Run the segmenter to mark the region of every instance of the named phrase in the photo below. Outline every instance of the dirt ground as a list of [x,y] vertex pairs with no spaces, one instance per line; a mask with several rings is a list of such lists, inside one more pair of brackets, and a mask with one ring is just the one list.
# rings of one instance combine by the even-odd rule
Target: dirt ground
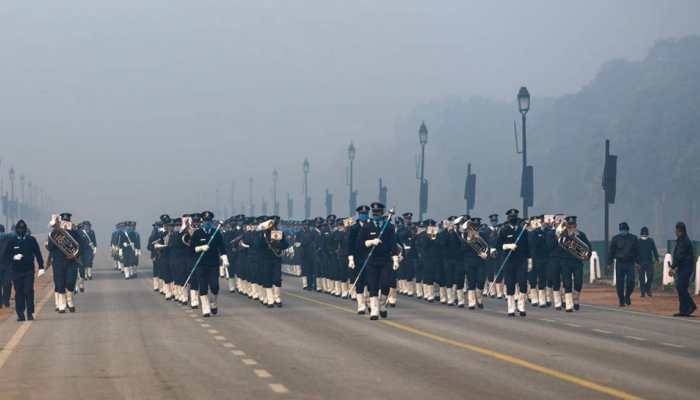
[[[653,297],[646,297],[642,298],[637,287],[631,297],[632,305],[623,309],[669,316],[678,312],[678,299],[674,288],[665,290],[657,289],[652,291]],[[590,304],[617,308],[619,304],[615,288],[611,286],[596,286],[592,287],[584,287],[581,296],[581,302],[585,304]],[[700,296],[694,296],[695,303],[700,305]],[[697,311],[694,318],[700,318]]]

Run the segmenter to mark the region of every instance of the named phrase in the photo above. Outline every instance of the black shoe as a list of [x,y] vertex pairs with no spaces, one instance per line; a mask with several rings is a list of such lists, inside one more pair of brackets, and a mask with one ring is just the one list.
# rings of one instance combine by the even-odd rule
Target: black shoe
[[526,312],[524,311],[520,311],[519,314],[521,317],[526,317]]
[[213,308],[212,307],[211,312],[213,315],[217,315],[218,313],[218,308]]
[[379,312],[382,319],[383,318],[387,318],[388,316],[388,312],[386,311],[381,311]]
[[[469,306],[468,309],[470,310],[474,310],[475,308],[475,306]],[[460,307],[465,307],[463,305]]]
[[396,304],[390,303],[389,302],[389,306],[392,308],[395,308],[396,306]]
[[697,310],[697,306],[693,307],[687,314],[689,316],[690,316]]
[[645,297],[645,293],[643,292],[642,292],[640,297],[643,298]]
[[365,310],[361,310],[356,312],[358,313],[356,314],[361,315],[365,315],[366,311]]
[[79,290],[80,292],[84,292],[85,290],[82,286]]
[[210,317],[212,315],[208,314],[203,314],[203,317],[206,318]]
[[33,314],[32,313],[28,313],[27,318],[27,320],[32,321],[34,320]]
[[625,303],[624,302],[620,302],[619,305],[619,307],[625,307]]
[[560,305],[559,307],[555,307],[556,312],[557,311],[561,311],[562,309]]
[[272,304],[267,304],[266,307],[268,308],[272,308],[275,306]]
[[648,297],[653,297],[651,291],[648,291],[647,294]]
[[77,309],[73,306],[74,307],[68,307],[70,313],[74,313],[76,310]]
[[58,313],[62,314],[66,312],[64,308],[63,310],[58,310]]
[[507,316],[510,317],[514,317],[515,315],[515,313],[508,313]]
[[21,322],[26,320],[25,319],[24,315],[18,315],[17,320],[17,322]]
[[580,305],[578,304],[574,304],[574,306],[573,306],[575,311],[579,311],[580,309]]
[[573,312],[573,309],[566,309],[566,312],[569,313]]
[[283,307],[283,304],[280,302],[274,304],[279,308]]
[[379,319],[379,317],[377,316],[372,316],[371,315],[370,320],[374,321]]
[[672,316],[677,317],[689,317],[690,315],[691,314],[683,313],[677,313]]
[[628,306],[631,305],[631,298],[629,297],[627,297],[625,303],[626,301],[626,305]]
[[483,309],[484,307],[483,303],[477,303],[477,307],[480,309]]

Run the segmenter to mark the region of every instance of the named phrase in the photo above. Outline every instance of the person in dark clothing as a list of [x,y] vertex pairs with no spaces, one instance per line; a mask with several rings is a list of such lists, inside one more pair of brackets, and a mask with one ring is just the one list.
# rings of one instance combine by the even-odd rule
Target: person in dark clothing
[[642,227],[640,233],[638,245],[639,249],[639,278],[641,297],[652,296],[651,289],[654,277],[654,270],[659,261],[659,255],[654,240],[649,237],[649,231],[647,227]]
[[354,290],[356,295],[357,311],[358,315],[364,315],[366,312],[366,305],[364,293],[366,286],[366,272],[362,267],[364,263],[368,250],[364,245],[359,245],[357,239],[364,225],[369,222],[369,216],[370,208],[366,205],[361,205],[354,210],[357,212],[356,222],[349,228],[346,242],[348,258],[348,267],[351,271],[350,278],[353,283],[354,287],[351,286],[349,290]]
[[686,225],[682,222],[677,222],[675,230],[677,239],[673,254],[673,261],[671,267],[676,279],[676,285],[679,301],[679,312],[673,315],[677,317],[687,317],[694,313],[697,307],[689,293],[689,285],[694,273],[694,264],[695,258],[693,246],[687,234]]
[[[201,213],[202,222],[201,226],[192,233],[191,241],[190,245],[194,250],[197,255],[199,263],[195,272],[197,274],[199,286],[199,297],[203,317],[208,317],[212,314],[218,314],[217,298],[219,290],[219,275],[218,277],[219,263],[222,261],[227,268],[229,263],[220,229],[215,226],[214,215],[211,211],[205,211]],[[209,297],[209,290],[213,295],[211,303]]]
[[[12,288],[11,269],[10,263],[0,257],[0,308],[10,306],[10,301]],[[11,237],[11,235],[5,233],[5,229],[4,225],[0,224],[0,254],[4,254],[5,249]]]
[[525,231],[523,221],[518,218],[519,211],[516,209],[510,209],[507,213],[507,223],[503,226],[499,232],[497,244],[497,248],[504,253],[504,261],[507,256],[503,271],[506,284],[507,312],[507,316],[514,316],[516,308],[516,299],[515,292],[517,283],[519,291],[517,298],[517,308],[520,316],[526,317],[525,304],[527,289],[527,265],[530,252],[528,237]]
[[631,305],[631,295],[633,292],[635,284],[635,278],[634,274],[635,268],[635,264],[639,264],[639,257],[638,238],[629,232],[629,226],[625,221],[619,224],[620,233],[612,238],[608,255],[608,265],[612,266],[615,261],[616,287],[620,307]]
[[444,224],[445,229],[440,232],[437,237],[438,244],[442,249],[443,258],[442,271],[443,280],[440,284],[440,302],[449,306],[454,306],[456,298],[454,286],[463,289],[465,280],[464,252],[464,248],[454,223],[457,218],[451,215]]
[[37,242],[35,238],[28,233],[28,229],[24,220],[19,220],[16,225],[14,234],[10,236],[3,258],[8,262],[11,267],[12,280],[15,288],[15,305],[17,316],[17,321],[25,321],[25,310],[27,320],[33,320],[34,308],[34,290],[35,268],[34,264],[35,260],[39,267],[38,277],[45,273],[44,264],[44,260]]

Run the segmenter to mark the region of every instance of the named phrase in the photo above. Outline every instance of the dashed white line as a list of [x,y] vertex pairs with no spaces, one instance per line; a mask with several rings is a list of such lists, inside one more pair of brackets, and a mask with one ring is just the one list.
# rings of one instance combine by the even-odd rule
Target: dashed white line
[[255,360],[251,359],[242,359],[242,362],[246,365],[257,365],[257,362]]
[[214,338],[216,339],[214,340],[223,341],[227,339],[223,336],[215,336]]
[[205,321],[201,318],[198,318],[194,321],[202,323],[203,322]]
[[575,328],[579,328],[582,326],[580,325],[579,325],[571,323],[567,323],[564,325]]
[[245,356],[245,352],[244,352],[240,350],[232,350],[231,353],[237,356]]
[[208,328],[212,326],[209,324],[201,324],[201,327],[206,328]]
[[593,329],[593,331],[604,334],[613,334],[613,332],[601,329]]
[[269,386],[272,391],[276,393],[288,393],[288,390],[284,385],[280,384],[270,384]]
[[272,375],[267,371],[263,369],[255,369],[254,372],[258,378],[270,378]]
[[227,348],[235,348],[236,346],[232,343],[226,342],[228,343],[224,343],[223,346]]
[[541,321],[543,321],[551,323],[557,322],[555,320],[543,318],[540,318]]
[[640,337],[632,336],[624,336],[624,337],[632,340],[641,341],[646,341],[646,339]]
[[683,348],[683,346],[681,345],[670,343],[665,342],[661,342],[660,344],[665,346],[677,348]]
[[219,331],[214,329],[210,329],[209,328],[208,333],[213,334],[218,334],[219,332]]

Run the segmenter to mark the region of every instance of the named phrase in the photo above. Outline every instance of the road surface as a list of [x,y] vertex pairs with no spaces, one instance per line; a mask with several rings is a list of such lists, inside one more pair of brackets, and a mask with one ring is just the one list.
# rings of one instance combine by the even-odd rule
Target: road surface
[[51,292],[37,299],[43,306],[34,322],[17,323],[12,317],[0,324],[0,399],[350,399],[463,399],[467,398],[570,399],[614,398],[697,399],[700,394],[700,322],[588,307],[575,314],[529,309],[527,318],[505,318],[505,303],[487,299],[486,310],[472,311],[401,298],[386,320],[372,322],[355,314],[353,302],[300,290],[298,279],[285,277],[284,308],[268,309],[240,295],[226,292],[219,296],[221,315],[204,319],[197,312],[162,298],[151,290],[149,271],[144,268],[137,279],[127,281],[106,266],[95,271],[95,280],[88,282],[87,292],[78,296],[76,314],[55,314]]

